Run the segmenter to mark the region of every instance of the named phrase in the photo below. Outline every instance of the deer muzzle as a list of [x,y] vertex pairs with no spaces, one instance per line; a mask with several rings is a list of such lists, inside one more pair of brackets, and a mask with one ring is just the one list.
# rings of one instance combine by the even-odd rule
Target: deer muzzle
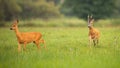
[[13,30],[11,27],[10,30]]

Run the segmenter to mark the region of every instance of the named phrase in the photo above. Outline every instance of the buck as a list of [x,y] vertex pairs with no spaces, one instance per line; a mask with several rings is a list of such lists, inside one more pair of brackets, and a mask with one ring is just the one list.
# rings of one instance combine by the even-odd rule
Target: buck
[[94,46],[98,45],[99,41],[100,34],[99,30],[93,27],[94,20],[93,17],[88,15],[88,22],[89,34],[89,45],[91,48],[91,44],[93,40]]
[[30,43],[31,42],[35,43],[38,49],[40,49],[40,48],[39,44],[42,43],[44,44],[44,48],[46,48],[45,42],[42,38],[41,40],[42,36],[42,34],[38,32],[19,32],[18,27],[18,22],[20,21],[16,20],[13,22],[11,29],[10,27],[10,30],[14,30],[15,33],[17,38],[18,44],[18,52],[22,51],[21,50],[21,44],[25,44],[24,45],[23,49],[26,50],[26,44]]

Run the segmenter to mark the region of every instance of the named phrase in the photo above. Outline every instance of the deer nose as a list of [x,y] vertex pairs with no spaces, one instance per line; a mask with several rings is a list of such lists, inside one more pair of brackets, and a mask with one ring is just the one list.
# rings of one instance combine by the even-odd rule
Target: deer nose
[[9,29],[12,30],[12,28]]

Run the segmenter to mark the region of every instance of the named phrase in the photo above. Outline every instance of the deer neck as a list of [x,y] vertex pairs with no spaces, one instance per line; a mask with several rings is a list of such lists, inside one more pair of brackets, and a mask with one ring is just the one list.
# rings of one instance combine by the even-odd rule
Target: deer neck
[[92,26],[88,26],[89,30],[93,30],[95,28]]
[[17,25],[15,31],[17,38],[20,38],[21,36],[21,35],[18,29],[18,27]]

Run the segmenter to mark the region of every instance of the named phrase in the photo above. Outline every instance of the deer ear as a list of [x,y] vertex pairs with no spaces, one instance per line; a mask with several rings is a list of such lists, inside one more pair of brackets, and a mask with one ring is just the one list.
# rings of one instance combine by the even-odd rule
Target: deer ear
[[19,21],[20,20],[16,19],[17,23],[19,23]]
[[15,19],[14,22],[16,24],[18,24],[19,20],[17,19]]

